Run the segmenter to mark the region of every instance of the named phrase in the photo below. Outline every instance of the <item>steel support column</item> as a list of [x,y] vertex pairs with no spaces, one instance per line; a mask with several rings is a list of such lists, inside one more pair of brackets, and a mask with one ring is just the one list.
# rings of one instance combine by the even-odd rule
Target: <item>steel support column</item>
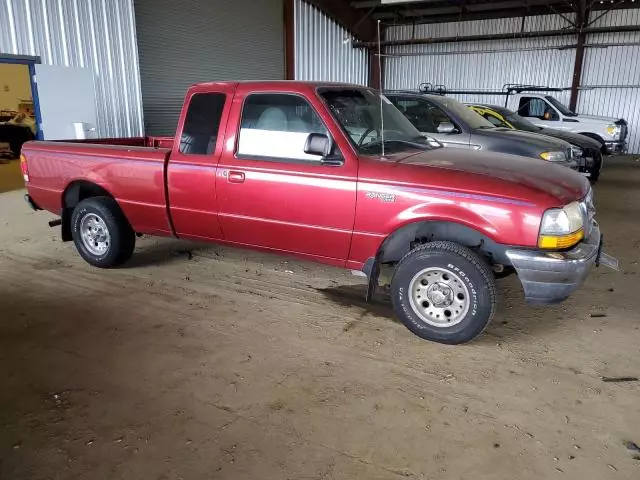
[[577,10],[576,15],[576,21],[575,25],[578,30],[578,34],[576,47],[574,67],[570,96],[569,106],[570,110],[575,111],[577,105],[578,95],[578,89],[580,85],[584,59],[586,39],[587,35],[586,30],[589,24],[589,10],[586,4],[586,0],[578,0],[576,3]]

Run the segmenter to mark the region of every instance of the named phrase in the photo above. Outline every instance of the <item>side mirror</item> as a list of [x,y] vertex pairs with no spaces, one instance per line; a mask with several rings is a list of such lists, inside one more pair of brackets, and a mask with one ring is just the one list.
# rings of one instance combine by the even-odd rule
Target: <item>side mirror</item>
[[445,134],[449,134],[453,133],[457,131],[455,126],[452,123],[448,122],[442,122],[438,125],[437,130],[437,132],[440,133]]
[[319,133],[310,133],[307,138],[304,147],[304,153],[311,155],[317,155],[323,157],[329,155],[331,147],[331,143],[327,135]]

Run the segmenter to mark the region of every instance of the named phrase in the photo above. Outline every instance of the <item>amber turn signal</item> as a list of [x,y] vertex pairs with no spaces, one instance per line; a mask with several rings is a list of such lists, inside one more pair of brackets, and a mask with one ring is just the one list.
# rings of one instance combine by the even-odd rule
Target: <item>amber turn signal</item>
[[540,235],[539,237],[538,244],[539,248],[546,249],[564,249],[572,247],[581,241],[584,237],[584,229],[580,229],[570,234],[564,235]]

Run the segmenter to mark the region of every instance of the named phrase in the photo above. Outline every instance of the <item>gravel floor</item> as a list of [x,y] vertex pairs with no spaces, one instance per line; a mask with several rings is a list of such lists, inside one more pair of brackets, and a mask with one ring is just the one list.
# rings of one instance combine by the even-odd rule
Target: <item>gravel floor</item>
[[578,293],[559,307],[535,308],[525,306],[516,277],[500,280],[500,309],[492,325],[479,340],[466,346],[448,347],[421,341],[394,320],[383,298],[371,305],[362,304],[363,280],[345,271],[248,251],[144,238],[128,268],[102,272],[83,263],[70,244],[63,244],[47,225],[50,214],[29,212],[19,191],[0,195],[0,479],[353,479],[419,478],[430,479],[640,479],[640,454],[629,441],[640,444],[640,381],[604,383],[602,377],[639,377],[640,369],[640,164],[629,158],[608,161],[596,192],[598,212],[608,251],[620,259],[624,272],[597,269]]

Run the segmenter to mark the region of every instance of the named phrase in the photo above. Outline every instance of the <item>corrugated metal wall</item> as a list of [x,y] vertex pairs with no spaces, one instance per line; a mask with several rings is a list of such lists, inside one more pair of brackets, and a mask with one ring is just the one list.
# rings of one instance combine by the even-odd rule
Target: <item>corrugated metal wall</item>
[[364,50],[351,48],[351,37],[347,31],[327,17],[317,9],[302,0],[295,0],[295,80],[316,81],[331,81],[352,83],[366,85],[368,80],[368,53]]
[[[571,78],[574,60],[575,49],[557,50],[559,46],[575,43],[576,37],[552,37],[537,39],[520,39],[496,41],[483,41],[392,47],[387,50],[385,77],[385,89],[416,89],[422,81],[443,85],[451,89],[473,89],[492,90],[501,89],[505,83],[522,83],[564,86],[567,78]],[[391,27],[386,31],[389,40],[414,38],[443,37],[499,33],[519,33],[523,24],[521,18],[478,21],[417,25],[414,32],[411,26]],[[555,15],[526,17],[523,31],[554,30],[568,26],[567,20]],[[505,98],[483,96],[476,98],[468,96],[464,100],[503,103]],[[568,96],[560,95],[560,100],[568,102]]]
[[[622,33],[592,34],[587,37],[587,44],[620,43],[636,43],[636,45],[618,46],[610,46],[606,48],[587,48],[585,55],[581,84],[585,89],[579,91],[577,109],[581,113],[625,118],[629,124],[629,151],[635,153],[640,153],[640,32],[626,32]],[[640,24],[640,9],[613,10],[594,22],[593,26],[599,27]]]
[[43,64],[91,68],[93,72],[96,92],[97,128],[99,136],[140,136],[143,131],[137,48],[135,38],[135,26],[132,0],[1,0],[0,5],[0,53],[20,55],[40,56]]
[[[576,44],[577,38],[573,36],[558,37],[391,47],[386,50],[385,89],[415,89],[422,81],[445,85],[449,88],[482,89],[492,90],[499,89],[506,83],[520,83],[567,87],[571,85],[576,48],[560,49],[556,47]],[[631,152],[640,153],[640,88],[628,86],[640,85],[640,45],[600,48],[587,48],[583,67],[582,82],[583,89],[578,93],[578,113],[626,118],[630,126],[629,146]],[[521,32],[523,18],[515,18],[425,25],[388,27],[387,39],[401,39],[457,36],[499,33]],[[613,10],[594,22],[593,26],[640,25],[640,9]],[[569,27],[568,21],[558,15],[544,15],[525,18],[524,31],[554,30]],[[587,38],[587,44],[606,43],[640,43],[640,33],[591,34]],[[473,96],[458,96],[459,100],[501,103],[505,97]],[[569,92],[553,94],[566,105],[569,101]],[[594,19],[603,12],[594,12]],[[610,88],[614,84],[624,88]]]
[[145,118],[145,126],[148,134],[173,136],[187,87],[198,82],[232,80],[267,80],[284,78],[284,13],[282,0],[236,0],[232,2],[224,0],[134,0],[136,14],[142,90]]

